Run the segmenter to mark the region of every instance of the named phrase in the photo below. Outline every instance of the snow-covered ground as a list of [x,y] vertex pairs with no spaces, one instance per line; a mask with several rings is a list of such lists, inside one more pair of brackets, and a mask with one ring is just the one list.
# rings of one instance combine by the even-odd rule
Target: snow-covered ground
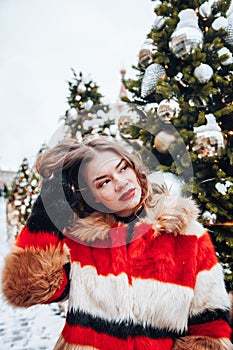
[[[58,304],[44,305],[33,306],[33,307],[27,309],[19,308],[14,308],[7,304],[2,295],[0,289],[0,349],[9,350],[11,349],[16,350],[52,350],[61,331],[65,322],[64,316],[61,312]],[[0,197],[0,275],[4,260],[4,256],[9,252],[9,244],[7,236],[5,206],[5,201],[3,197]]]

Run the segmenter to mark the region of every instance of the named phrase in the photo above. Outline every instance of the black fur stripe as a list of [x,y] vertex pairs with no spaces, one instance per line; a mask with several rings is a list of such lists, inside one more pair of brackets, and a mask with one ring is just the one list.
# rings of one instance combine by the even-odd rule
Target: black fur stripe
[[69,294],[70,286],[70,282],[69,278],[70,272],[70,263],[68,263],[63,266],[63,267],[66,273],[68,280],[68,282],[64,290],[60,296],[56,299],[51,302],[59,302],[65,300],[68,294]]
[[148,337],[153,339],[170,338],[175,338],[186,335],[183,333],[173,332],[158,328],[154,328],[150,326],[145,327],[139,324],[135,324],[131,321],[120,322],[110,322],[99,317],[95,317],[89,314],[84,313],[80,311],[74,311],[72,308],[67,314],[67,323],[71,326],[75,326],[90,327],[94,330],[100,333],[106,333],[112,336],[117,337],[122,339],[126,339],[130,336],[132,337],[143,336]]
[[[61,232],[55,223],[51,221],[44,207],[40,194],[34,203],[32,208],[32,212],[27,221],[27,225],[30,231],[35,233],[39,232],[44,231],[44,232],[57,233],[60,238],[64,238]],[[57,211],[57,216],[58,220],[62,220],[62,212]],[[67,218],[64,223],[67,224]]]
[[191,317],[189,320],[189,325],[196,325],[205,323],[221,319],[224,320],[229,323],[229,310],[215,309],[217,310],[207,310],[204,312],[195,316]]

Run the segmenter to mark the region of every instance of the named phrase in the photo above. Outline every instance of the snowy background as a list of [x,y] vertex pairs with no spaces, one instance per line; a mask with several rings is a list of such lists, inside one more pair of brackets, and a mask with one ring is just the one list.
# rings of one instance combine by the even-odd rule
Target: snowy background
[[[34,306],[28,309],[18,308],[13,308],[6,303],[0,291],[0,349],[9,350],[11,349],[16,350],[52,350],[63,327],[65,322],[64,313],[60,309],[59,304],[43,305]],[[9,251],[12,239],[9,240],[7,236],[6,226],[5,205],[5,199],[0,196],[0,276],[4,260],[4,257]]]
[[116,1],[100,0],[0,0],[0,31],[1,35],[0,46],[0,101],[1,107],[0,130],[0,170],[18,170],[23,158],[27,157],[30,163],[34,163],[35,157],[42,144],[47,143],[60,124],[59,120],[68,108],[66,101],[68,94],[68,80],[72,79],[71,66],[77,72],[82,71],[86,76],[90,75],[93,80],[99,85],[101,93],[105,96],[105,100],[114,103],[118,98],[121,82],[120,70],[123,68],[127,70],[126,78],[131,78],[135,76],[135,71],[130,67],[137,63],[139,51],[154,22],[154,3],[150,0],[120,0]]

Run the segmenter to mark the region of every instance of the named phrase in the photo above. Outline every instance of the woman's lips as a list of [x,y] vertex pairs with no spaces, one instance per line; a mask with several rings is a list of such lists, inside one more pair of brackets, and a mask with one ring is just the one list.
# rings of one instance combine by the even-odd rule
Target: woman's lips
[[130,199],[134,196],[135,192],[135,188],[131,188],[133,189],[130,189],[125,192],[120,196],[119,200],[121,201],[125,201]]

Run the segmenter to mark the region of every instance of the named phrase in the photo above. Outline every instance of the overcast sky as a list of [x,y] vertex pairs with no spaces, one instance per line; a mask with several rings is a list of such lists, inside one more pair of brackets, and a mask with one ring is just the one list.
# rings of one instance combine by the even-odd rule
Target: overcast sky
[[24,157],[28,158],[29,162],[33,163],[36,155],[42,144],[48,142],[60,124],[60,117],[64,114],[68,107],[66,100],[68,95],[68,86],[67,81],[72,79],[71,66],[78,74],[81,70],[85,76],[90,74],[92,78],[100,87],[100,92],[112,103],[117,102],[120,86],[120,70],[124,67],[127,71],[126,78],[133,78],[136,73],[130,66],[137,63],[138,53],[154,21],[154,3],[149,0],[119,0],[115,1],[105,0],[0,0],[0,109],[1,113],[0,136],[0,170],[17,170]]

